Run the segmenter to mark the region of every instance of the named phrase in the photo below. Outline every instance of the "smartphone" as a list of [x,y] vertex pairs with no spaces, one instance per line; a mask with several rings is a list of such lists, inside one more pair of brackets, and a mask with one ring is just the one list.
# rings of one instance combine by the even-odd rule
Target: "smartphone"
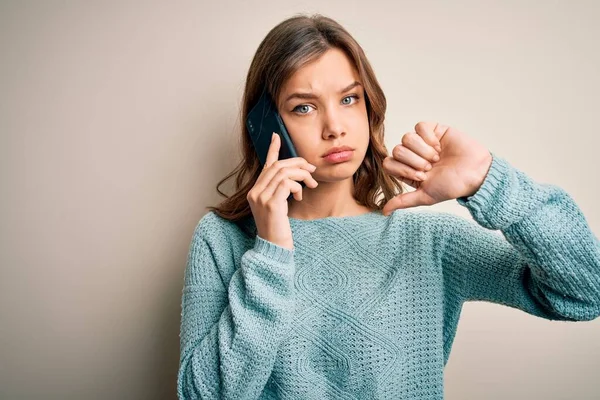
[[[256,105],[250,111],[246,121],[246,125],[259,159],[262,166],[266,165],[265,164],[273,132],[277,133],[280,136],[281,142],[278,159],[284,159],[298,157],[296,150],[280,115],[277,110],[275,105],[270,96],[265,88]],[[306,187],[305,182],[300,180],[301,187]],[[294,196],[291,193],[288,200]]]

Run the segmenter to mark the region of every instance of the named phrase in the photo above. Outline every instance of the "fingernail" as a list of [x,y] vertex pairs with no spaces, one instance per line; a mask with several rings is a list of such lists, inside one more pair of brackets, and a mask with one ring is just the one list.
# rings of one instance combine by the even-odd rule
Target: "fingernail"
[[441,152],[441,147],[439,144],[435,146],[435,149],[439,152]]
[[433,157],[433,161],[435,162],[439,161],[440,158],[439,155],[435,154]]
[[275,140],[276,132],[275,134],[273,131],[272,136],[271,142],[273,142]]
[[311,164],[309,164],[309,165],[313,172],[315,171],[317,167]]
[[426,178],[426,177],[425,173],[421,172],[417,172],[416,175],[417,178],[421,180],[425,180]]
[[425,168],[426,171],[428,171],[432,168],[431,164],[427,164]]

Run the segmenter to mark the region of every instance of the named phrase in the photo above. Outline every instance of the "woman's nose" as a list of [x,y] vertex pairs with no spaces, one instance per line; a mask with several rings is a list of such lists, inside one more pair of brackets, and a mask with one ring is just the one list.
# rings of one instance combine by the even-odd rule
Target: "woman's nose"
[[345,134],[343,120],[342,116],[339,110],[333,108],[329,108],[324,115],[324,119],[323,123],[324,127],[323,132],[324,137],[326,138],[330,136],[339,136]]

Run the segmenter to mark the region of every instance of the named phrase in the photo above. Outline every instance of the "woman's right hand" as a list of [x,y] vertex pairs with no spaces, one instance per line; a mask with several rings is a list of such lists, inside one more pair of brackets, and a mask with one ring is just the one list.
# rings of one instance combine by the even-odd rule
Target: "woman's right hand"
[[293,249],[293,240],[291,228],[288,216],[288,198],[291,192],[297,201],[302,201],[302,186],[296,181],[304,181],[309,188],[314,188],[319,185],[311,174],[317,168],[301,157],[279,160],[279,152],[281,144],[281,140],[278,134],[273,134],[271,142],[263,169],[254,185],[247,195],[247,199],[251,208],[257,227],[257,233],[261,238],[286,248]]

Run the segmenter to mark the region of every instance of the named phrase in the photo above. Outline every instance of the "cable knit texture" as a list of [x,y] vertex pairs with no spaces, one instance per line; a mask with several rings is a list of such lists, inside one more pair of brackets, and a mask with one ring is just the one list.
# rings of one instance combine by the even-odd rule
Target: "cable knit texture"
[[486,301],[505,305],[548,320],[587,321],[600,316],[600,243],[572,198],[561,187],[538,183],[491,152],[493,160],[483,184],[473,196],[455,200],[469,210],[472,220],[449,213],[413,209],[397,210],[387,217],[378,212],[346,217],[330,217],[314,220],[290,219],[294,241],[293,251],[258,237],[248,236],[234,223],[209,212],[197,224],[190,247],[182,292],[181,349],[177,387],[179,399],[443,399],[443,371],[449,356],[463,302]]

